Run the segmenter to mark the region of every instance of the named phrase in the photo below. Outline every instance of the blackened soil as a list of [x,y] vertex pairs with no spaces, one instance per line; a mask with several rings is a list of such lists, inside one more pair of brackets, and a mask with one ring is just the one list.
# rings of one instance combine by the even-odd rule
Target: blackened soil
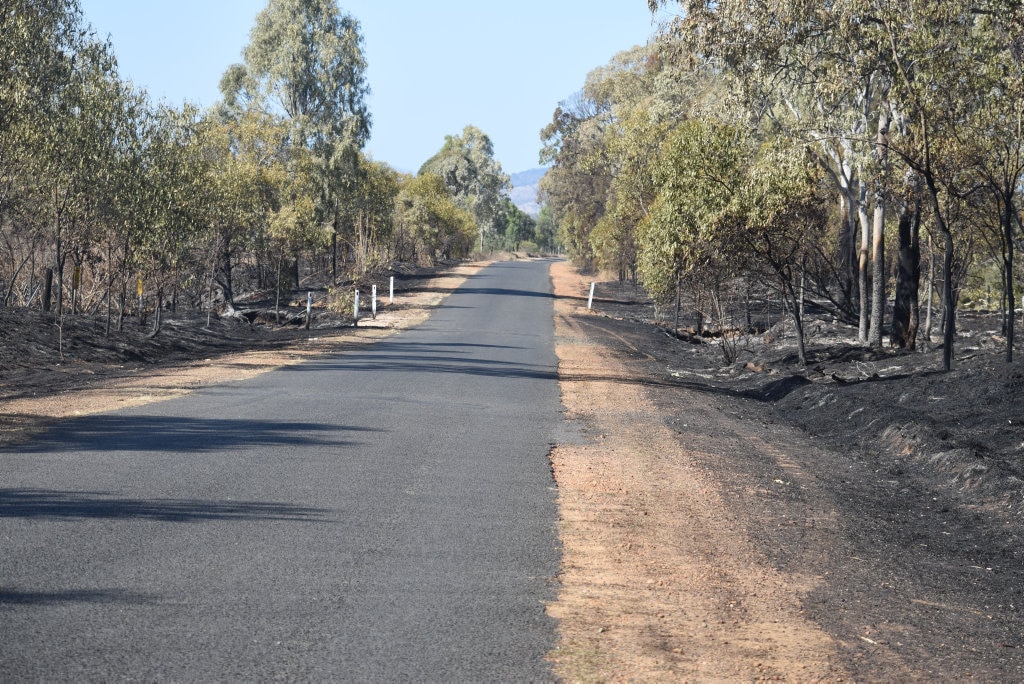
[[[151,309],[143,319],[130,315],[119,324],[115,316],[108,321],[105,309],[57,318],[54,312],[0,307],[0,401],[30,396],[50,395],[155,368],[167,368],[185,362],[219,357],[237,352],[285,348],[298,340],[353,328],[351,312],[330,310],[326,288],[313,289],[314,299],[310,332],[305,329],[306,290],[294,292],[279,302],[264,292],[238,298],[231,316],[223,310],[212,315],[197,311],[163,311],[160,330],[154,335],[154,317]],[[429,268],[398,263],[375,279],[382,284],[394,275],[396,293],[432,291],[434,276],[443,275],[456,261]],[[380,309],[401,310],[400,302],[387,308],[381,287]],[[369,281],[363,284],[364,292],[369,290]],[[360,287],[355,282],[345,287]]]
[[752,334],[740,341],[738,360],[726,365],[717,342],[690,334],[675,335],[654,322],[654,307],[634,288],[599,283],[593,314],[585,318],[589,330],[622,355],[683,443],[693,426],[680,406],[681,393],[698,393],[713,409],[739,417],[764,441],[762,450],[708,455],[704,467],[715,476],[762,553],[781,570],[808,578],[803,611],[836,640],[845,667],[859,680],[1024,681],[1024,550],[1024,365],[1006,363],[995,316],[963,315],[953,371],[941,372],[940,350],[910,353],[867,349],[851,343],[857,332],[824,319],[812,321],[808,368],[795,364],[793,340],[775,328],[771,344]]

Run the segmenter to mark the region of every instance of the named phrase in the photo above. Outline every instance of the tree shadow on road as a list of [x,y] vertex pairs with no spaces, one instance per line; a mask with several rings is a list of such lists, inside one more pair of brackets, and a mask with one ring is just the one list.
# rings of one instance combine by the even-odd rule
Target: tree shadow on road
[[127,604],[151,604],[159,600],[157,596],[117,590],[95,590],[77,589],[46,591],[24,591],[11,588],[0,587],[0,610],[16,606],[31,605],[37,606],[75,603],[108,604],[122,603]]
[[[400,342],[384,348],[388,353],[373,352],[362,354],[350,354],[327,361],[313,361],[303,364],[283,368],[281,372],[319,372],[331,370],[359,372],[414,374],[456,374],[511,379],[525,379],[558,380],[557,368],[553,365],[541,365],[455,355],[443,355],[441,350],[421,350],[418,344],[412,344],[407,350]],[[464,354],[464,352],[448,350],[448,354]]]
[[0,453],[37,453],[81,450],[105,452],[118,451],[145,452],[212,452],[256,446],[316,446],[345,447],[355,445],[353,441],[339,438],[343,434],[357,432],[377,432],[372,428],[313,423],[233,419],[223,419],[113,414],[84,417],[62,423],[39,435],[28,443],[0,449]]
[[277,521],[324,522],[328,510],[268,502],[199,500],[193,499],[140,499],[119,497],[103,492],[81,492],[23,488],[19,489],[0,489],[0,518],[55,519],[108,519],[117,520],[140,519],[167,522],[248,521]]

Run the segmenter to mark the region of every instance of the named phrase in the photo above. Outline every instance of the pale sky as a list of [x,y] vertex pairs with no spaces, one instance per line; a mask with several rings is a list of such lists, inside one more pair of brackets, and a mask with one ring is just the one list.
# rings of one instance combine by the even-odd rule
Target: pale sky
[[[587,73],[633,45],[646,43],[665,16],[651,17],[645,0],[519,0],[515,2],[464,0],[431,3],[420,0],[341,0],[340,7],[360,20],[368,64],[367,77],[372,93],[368,102],[373,120],[372,137],[366,150],[374,159],[413,173],[442,146],[446,134],[459,134],[465,125],[475,125],[491,137],[497,157],[507,173],[538,167],[539,131],[548,123],[557,104],[580,89]],[[205,107],[219,99],[219,78],[230,64],[239,62],[257,13],[266,5],[266,0],[177,0],[168,3],[145,0],[80,0],[86,19],[101,36],[110,36],[119,62],[121,76],[148,90],[152,98],[178,105],[187,100]]]

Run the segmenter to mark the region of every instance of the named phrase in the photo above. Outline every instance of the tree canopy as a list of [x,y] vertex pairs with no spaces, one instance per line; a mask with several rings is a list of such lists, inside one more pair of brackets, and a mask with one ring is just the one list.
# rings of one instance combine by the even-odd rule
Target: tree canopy
[[[999,267],[1008,359],[1012,358],[1016,269],[1013,257],[1020,240],[1022,82],[1024,33],[1021,4],[1005,0],[947,2],[847,0],[822,4],[796,0],[750,3],[739,0],[649,0],[649,9],[678,8],[678,13],[650,44],[621,53],[589,74],[580,92],[559,105],[549,126],[542,130],[542,159],[553,165],[540,188],[570,254],[582,263],[639,277],[651,292],[665,300],[688,284],[698,308],[708,309],[724,291],[762,287],[789,298],[794,281],[810,291],[840,319],[858,323],[861,341],[881,347],[884,321],[893,294],[892,341],[910,349],[917,343],[922,234],[928,234],[942,266],[936,287],[942,304],[943,367],[950,367],[957,304],[980,268]],[[885,246],[895,238],[898,268]],[[897,272],[896,291],[887,280]]]

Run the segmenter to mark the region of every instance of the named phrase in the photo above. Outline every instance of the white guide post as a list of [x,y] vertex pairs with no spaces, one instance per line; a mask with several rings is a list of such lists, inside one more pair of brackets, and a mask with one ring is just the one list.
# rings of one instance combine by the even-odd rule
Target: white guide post
[[592,282],[591,284],[589,296],[588,301],[588,310],[592,309],[592,304],[595,291],[595,287],[596,283]]

